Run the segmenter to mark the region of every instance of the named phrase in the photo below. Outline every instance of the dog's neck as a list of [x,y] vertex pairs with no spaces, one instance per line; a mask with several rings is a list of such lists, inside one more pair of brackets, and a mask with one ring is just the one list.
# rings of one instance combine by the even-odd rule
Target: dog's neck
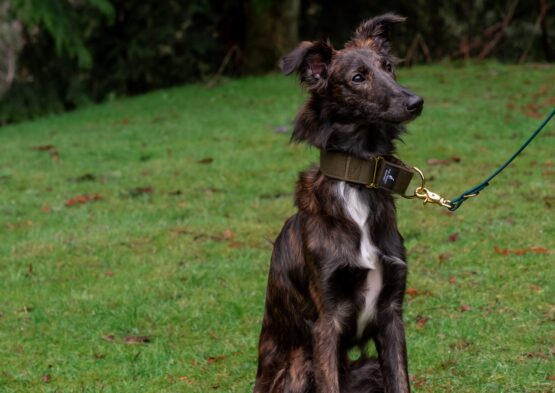
[[368,159],[375,156],[386,156],[393,155],[395,151],[394,143],[405,129],[400,125],[392,125],[370,120],[350,119],[344,118],[316,100],[309,100],[299,113],[295,125],[292,140],[297,142],[304,141],[320,149],[338,151],[363,159]]
[[331,125],[331,131],[326,141],[325,145],[317,147],[329,150],[340,151],[359,158],[366,159],[376,156],[386,156],[393,155],[395,151],[394,141],[396,137],[392,138],[392,134],[398,135],[397,129],[390,129],[386,124],[369,123],[362,123],[356,123],[346,124],[336,123]]

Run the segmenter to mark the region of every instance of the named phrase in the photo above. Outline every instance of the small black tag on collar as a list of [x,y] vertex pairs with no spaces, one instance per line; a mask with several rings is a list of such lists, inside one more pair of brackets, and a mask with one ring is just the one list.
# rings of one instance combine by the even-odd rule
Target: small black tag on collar
[[398,178],[400,172],[399,168],[392,165],[388,162],[384,161],[382,165],[383,165],[383,170],[381,171],[381,175],[379,179],[376,179],[377,186],[386,190],[391,191],[393,190]]

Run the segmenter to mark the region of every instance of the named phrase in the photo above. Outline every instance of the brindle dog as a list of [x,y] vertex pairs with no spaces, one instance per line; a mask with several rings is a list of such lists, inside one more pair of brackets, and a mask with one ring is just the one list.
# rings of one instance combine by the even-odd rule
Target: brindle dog
[[[296,188],[295,201],[299,211],[286,222],[275,243],[269,274],[265,308],[259,347],[259,361],[254,393],[343,393],[410,392],[402,308],[407,276],[406,254],[403,239],[397,229],[395,205],[390,192],[335,180],[324,176],[317,166],[300,175]],[[292,140],[308,143],[320,149],[340,151],[365,160],[380,155],[394,162],[394,142],[404,130],[402,124],[415,118],[422,112],[423,100],[398,84],[395,79],[387,34],[388,26],[405,20],[397,15],[387,14],[363,22],[343,49],[335,51],[328,42],[304,42],[282,59],[281,66],[285,74],[297,73],[310,95],[297,117]],[[349,359],[348,351],[355,346],[364,349],[370,339],[374,340],[380,361],[363,356],[354,362]]]

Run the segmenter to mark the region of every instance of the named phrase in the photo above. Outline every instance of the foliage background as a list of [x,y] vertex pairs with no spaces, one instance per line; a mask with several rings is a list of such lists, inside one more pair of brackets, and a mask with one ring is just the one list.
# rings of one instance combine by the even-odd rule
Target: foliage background
[[[421,62],[454,61],[473,58],[495,58],[503,62],[554,61],[555,21],[552,3],[547,0],[471,0],[466,2],[414,0],[391,0],[387,2],[360,0],[341,2],[326,0],[200,0],[188,1],[166,0],[147,2],[136,0],[0,0],[0,124],[73,108],[92,102],[200,80],[215,82],[222,74],[238,76],[274,70],[277,59],[300,40],[331,37],[337,46],[348,38],[353,27],[364,18],[392,10],[408,17],[407,23],[396,30],[396,52],[407,59],[409,65]],[[489,43],[496,44],[488,50]]]

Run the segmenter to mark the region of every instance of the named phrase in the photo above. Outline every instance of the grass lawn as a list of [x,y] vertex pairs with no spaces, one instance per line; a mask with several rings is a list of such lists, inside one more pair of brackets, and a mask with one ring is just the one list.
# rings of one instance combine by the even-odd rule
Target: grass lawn
[[[297,173],[316,161],[317,151],[288,143],[289,134],[275,131],[291,128],[291,122],[304,96],[294,78],[272,75],[226,82],[212,90],[196,85],[151,93],[0,129],[0,392],[250,392],[256,372],[256,352],[271,246],[285,219],[294,212],[292,193]],[[405,308],[412,385],[416,392],[555,392],[555,157],[555,122],[480,196],[452,215],[441,208],[405,200],[398,201],[400,227],[409,252],[410,279]],[[400,81],[425,98],[425,110],[398,148],[403,161],[420,167],[431,180],[431,189],[451,198],[480,181],[520,145],[555,105],[555,71],[544,65],[511,66],[490,64],[460,68],[432,66],[400,71]]]

